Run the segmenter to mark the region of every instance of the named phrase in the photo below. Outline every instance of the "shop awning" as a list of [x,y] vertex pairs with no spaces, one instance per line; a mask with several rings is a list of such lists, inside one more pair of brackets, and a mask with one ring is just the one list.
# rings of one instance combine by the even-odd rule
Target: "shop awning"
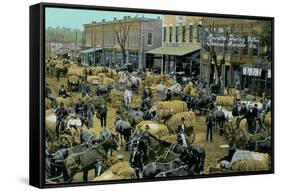
[[102,48],[91,48],[89,49],[88,49],[80,51],[80,53],[84,54],[88,54],[96,51],[102,50]]
[[154,54],[169,55],[181,56],[192,53],[201,49],[199,46],[195,46],[181,47],[171,47],[161,46],[163,47],[159,47],[146,52],[146,53],[150,54]]

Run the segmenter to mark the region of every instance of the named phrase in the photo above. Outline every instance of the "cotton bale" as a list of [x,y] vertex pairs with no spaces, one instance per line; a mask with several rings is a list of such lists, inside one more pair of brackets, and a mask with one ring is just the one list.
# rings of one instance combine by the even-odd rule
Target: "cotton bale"
[[182,118],[186,119],[185,120],[184,123],[187,127],[192,126],[194,126],[196,121],[196,117],[195,113],[191,111],[186,111],[188,112],[184,112],[178,113],[174,115],[168,120],[167,121],[166,123],[170,129],[171,128],[175,133],[177,127],[181,124],[182,124]]
[[156,105],[156,112],[158,116],[163,117],[169,117],[174,115],[178,113],[187,111],[187,106],[186,102],[178,100],[174,100],[172,101],[160,101],[156,102],[155,107]]
[[217,96],[216,99],[216,104],[220,106],[233,106],[234,104],[234,96]]
[[[161,137],[167,135],[169,135],[169,132],[168,127],[164,124],[160,124],[153,121],[141,121],[140,123],[136,125],[136,129],[146,130],[148,130],[148,132],[157,137]],[[147,124],[149,128],[147,129],[146,128]]]
[[68,75],[74,75],[83,76],[84,74],[85,68],[84,67],[72,66],[68,68]]
[[[261,153],[257,153],[261,156],[260,160],[239,160],[234,162],[231,167],[232,170],[238,172],[256,171],[262,171],[269,170],[269,155],[267,153],[263,154]],[[250,153],[255,154],[255,152],[252,152]]]
[[92,84],[98,84],[102,83],[102,79],[98,76],[94,75],[89,75],[91,76],[87,76],[87,82],[91,83]]

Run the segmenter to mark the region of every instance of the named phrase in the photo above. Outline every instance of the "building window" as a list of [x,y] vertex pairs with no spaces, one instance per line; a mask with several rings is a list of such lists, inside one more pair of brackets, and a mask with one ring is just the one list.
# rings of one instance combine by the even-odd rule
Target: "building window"
[[186,26],[182,26],[182,42],[186,42]]
[[172,42],[173,31],[173,27],[171,25],[169,28],[169,42]]
[[176,26],[176,31],[175,38],[175,42],[178,42],[179,28],[179,26]]
[[240,54],[239,53],[239,51],[238,47],[234,47],[233,49],[233,53],[236,55]]
[[166,42],[167,28],[165,27],[163,27],[163,42]]
[[252,56],[258,56],[258,48],[253,48],[252,54],[254,55]]
[[189,30],[189,42],[192,43],[193,41],[193,25],[190,25]]
[[245,37],[245,47],[243,49],[243,55],[248,55],[248,39],[249,38]]
[[151,46],[153,45],[153,34],[152,33],[148,33],[148,45]]
[[197,42],[200,42],[201,38],[201,30],[200,25],[197,25]]

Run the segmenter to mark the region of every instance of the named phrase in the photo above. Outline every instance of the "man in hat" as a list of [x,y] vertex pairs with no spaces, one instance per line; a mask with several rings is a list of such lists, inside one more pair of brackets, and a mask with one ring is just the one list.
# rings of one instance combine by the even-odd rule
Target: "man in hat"
[[212,114],[210,111],[206,119],[207,130],[206,135],[206,140],[209,141],[209,139],[212,143],[213,135],[213,123],[214,123]]
[[170,89],[168,89],[166,95],[166,101],[172,101],[172,93]]
[[105,104],[103,104],[99,107],[98,112],[100,117],[101,125],[102,127],[106,127],[107,113],[107,106],[106,108]]
[[245,115],[245,116],[247,120],[248,125],[248,129],[249,133],[254,134],[256,130],[255,127],[256,118],[257,114],[252,105],[249,105],[249,109]]
[[51,88],[50,89],[49,84],[46,84],[45,89],[45,97],[49,99],[51,102],[51,106],[53,109],[57,108],[58,105],[57,104],[55,97],[53,96]]
[[63,98],[65,98],[69,96],[66,91],[63,84],[62,84],[60,89],[59,90],[59,96]]
[[59,107],[57,108],[55,112],[56,118],[56,134],[58,137],[60,130],[59,128],[61,127],[61,131],[64,131],[64,120],[67,115],[67,111],[64,106],[63,102],[61,102]]
[[177,128],[177,132],[176,130],[177,134],[182,133],[186,134],[187,130],[186,128],[187,128],[185,124],[185,118],[183,117],[182,116],[181,123]]

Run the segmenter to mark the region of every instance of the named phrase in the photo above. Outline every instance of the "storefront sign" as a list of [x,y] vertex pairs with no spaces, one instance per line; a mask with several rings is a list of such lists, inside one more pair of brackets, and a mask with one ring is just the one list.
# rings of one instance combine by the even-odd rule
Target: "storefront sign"
[[262,69],[257,68],[253,68],[243,67],[243,75],[250,76],[260,77],[261,75]]
[[225,46],[230,47],[242,48],[246,47],[251,48],[256,48],[258,47],[259,39],[255,38],[257,37],[252,37],[250,36],[246,38],[237,37],[232,34],[228,35],[230,36],[218,35],[211,34],[207,37],[206,41],[206,45],[210,46],[225,47]]

